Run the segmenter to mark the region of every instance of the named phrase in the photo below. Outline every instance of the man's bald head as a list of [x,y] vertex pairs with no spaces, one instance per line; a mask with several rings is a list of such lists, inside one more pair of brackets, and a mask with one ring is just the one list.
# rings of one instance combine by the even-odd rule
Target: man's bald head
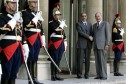
[[100,22],[102,19],[102,13],[98,12],[96,13],[95,14],[95,18],[97,22]]

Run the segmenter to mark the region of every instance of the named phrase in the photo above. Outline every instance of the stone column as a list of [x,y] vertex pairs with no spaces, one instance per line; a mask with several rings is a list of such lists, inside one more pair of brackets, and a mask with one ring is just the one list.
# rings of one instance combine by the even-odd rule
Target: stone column
[[88,20],[92,23],[96,22],[95,21],[95,14],[96,12],[100,12],[103,13],[103,0],[86,0],[86,12],[88,16]]
[[[118,0],[119,2],[119,12],[121,17],[122,25],[123,29],[124,27],[125,32],[124,37],[123,35],[124,43],[126,43],[126,9],[125,8],[126,4],[126,0]],[[125,68],[126,64],[126,56],[123,55],[125,54],[123,54],[121,62],[120,71],[121,72],[125,74],[126,73],[125,69],[126,71],[126,66]],[[126,44],[125,46],[125,52],[126,50]]]
[[[118,0],[104,0],[104,8],[103,12],[104,16],[104,20],[108,21],[110,25],[110,31],[112,34],[112,27],[115,16],[116,13],[118,13]],[[112,42],[110,42],[110,45],[108,53],[108,62],[110,65],[110,72],[113,72],[113,59],[114,61],[113,57],[114,59],[114,54],[112,50]]]

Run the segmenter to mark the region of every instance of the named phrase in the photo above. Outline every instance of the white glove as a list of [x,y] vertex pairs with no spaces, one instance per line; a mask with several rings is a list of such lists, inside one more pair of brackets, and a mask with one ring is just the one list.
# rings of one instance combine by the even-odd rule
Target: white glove
[[23,44],[24,56],[26,63],[29,55],[29,49],[28,44]]
[[124,32],[125,34],[124,28],[121,28],[120,32],[121,31],[120,35],[123,36]]
[[67,49],[67,41],[64,41],[65,53]]
[[42,16],[42,11],[40,11],[40,13],[39,20],[43,22],[44,20]]
[[19,12],[15,13],[13,18],[17,21],[20,21],[21,15],[21,14],[22,13]]
[[46,47],[44,46],[46,46],[45,35],[43,35],[41,36],[42,40],[42,46]]
[[15,27],[17,22],[22,22],[24,21],[20,19],[21,17],[21,16],[20,12],[18,12],[14,14],[14,16],[8,23],[11,27],[12,31]]
[[32,20],[37,26],[38,19],[39,21],[40,13],[38,11],[37,13],[33,19]]
[[64,27],[68,27],[67,26],[65,22],[65,20],[61,20],[63,21],[60,21],[60,26],[59,27],[63,29]]

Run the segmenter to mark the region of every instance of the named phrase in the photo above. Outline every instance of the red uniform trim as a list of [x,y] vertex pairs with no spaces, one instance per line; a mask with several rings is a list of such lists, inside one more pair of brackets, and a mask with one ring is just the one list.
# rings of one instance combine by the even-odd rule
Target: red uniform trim
[[3,49],[4,53],[8,60],[9,61],[15,52],[19,44],[19,42],[17,42],[13,44],[8,46],[7,47]]
[[53,44],[56,49],[59,47],[63,40],[58,40],[60,41],[52,42],[50,39],[48,46],[48,48]]
[[0,46],[0,54],[2,52],[2,48]]
[[117,48],[121,51],[122,47],[123,49],[124,43],[123,42],[117,45],[115,44],[113,44],[112,49],[113,51],[116,47]]
[[34,42],[35,43],[37,36],[38,38],[38,33],[37,33],[33,35],[28,38],[29,43],[33,46]]

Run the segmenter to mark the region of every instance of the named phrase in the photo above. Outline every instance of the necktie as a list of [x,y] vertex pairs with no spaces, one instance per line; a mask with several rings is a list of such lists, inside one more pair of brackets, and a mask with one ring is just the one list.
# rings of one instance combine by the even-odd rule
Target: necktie
[[86,25],[86,23],[83,24]]
[[99,23],[97,23],[97,30],[99,27]]

